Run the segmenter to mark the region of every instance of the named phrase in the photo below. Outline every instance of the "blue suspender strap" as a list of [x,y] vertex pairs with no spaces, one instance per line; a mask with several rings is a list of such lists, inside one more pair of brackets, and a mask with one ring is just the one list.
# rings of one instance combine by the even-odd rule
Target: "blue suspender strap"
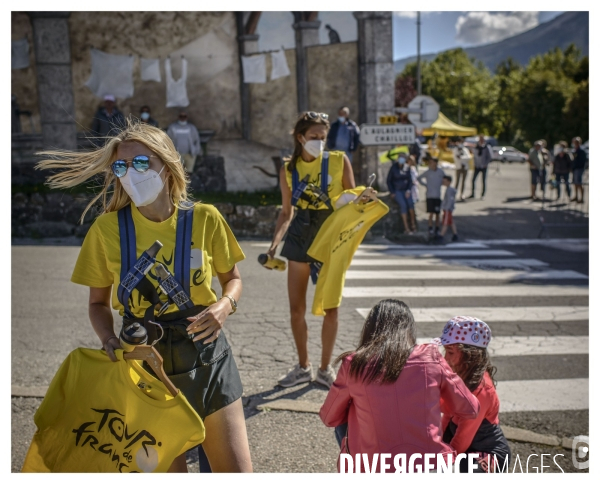
[[125,286],[120,283],[126,280],[130,269],[136,260],[136,244],[135,229],[132,218],[130,204],[118,211],[118,218],[120,239],[121,259],[120,282],[117,292],[117,297],[125,309],[125,314],[130,316],[128,300],[131,292],[126,290]]
[[[323,194],[328,195],[328,183],[329,169],[328,171],[329,163],[329,152],[323,152],[322,158],[321,169],[321,190]],[[331,210],[332,206],[331,201],[328,197],[325,203]]]
[[307,183],[304,181],[301,183],[299,179],[299,175],[297,170],[295,167],[292,173],[292,194],[291,205],[295,207],[304,191],[306,189]]
[[174,264],[175,277],[185,291],[190,295],[190,273],[191,251],[193,216],[194,209],[193,206],[188,209],[179,208],[178,212]]

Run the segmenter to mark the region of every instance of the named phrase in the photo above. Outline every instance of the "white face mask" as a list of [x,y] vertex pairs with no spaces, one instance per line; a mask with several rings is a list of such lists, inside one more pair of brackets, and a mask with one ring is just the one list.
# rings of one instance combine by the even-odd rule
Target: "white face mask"
[[119,179],[125,192],[129,195],[135,205],[139,207],[148,205],[154,202],[164,187],[164,182],[160,176],[164,168],[164,166],[158,174],[155,170],[149,169],[143,173],[136,171],[133,167],[129,167],[126,174]]
[[311,156],[318,157],[321,155],[324,149],[324,140],[310,140],[305,142],[303,146],[307,153],[309,153]]
[[339,115],[338,120],[340,123],[345,123],[346,119],[344,116],[340,116]]
[[187,125],[187,121],[178,120],[178,123],[181,125]]

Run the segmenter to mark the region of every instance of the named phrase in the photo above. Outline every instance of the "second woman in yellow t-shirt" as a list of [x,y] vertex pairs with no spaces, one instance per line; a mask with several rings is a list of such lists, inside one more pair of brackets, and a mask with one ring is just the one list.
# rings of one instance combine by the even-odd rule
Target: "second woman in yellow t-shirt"
[[[287,230],[285,244],[280,254],[289,260],[288,279],[288,292],[291,316],[291,326],[298,354],[298,363],[285,375],[278,380],[278,384],[285,388],[313,380],[313,373],[308,354],[308,330],[305,318],[306,308],[306,293],[311,270],[310,264],[316,262],[306,254],[323,223],[333,211],[328,204],[317,200],[315,194],[309,189],[299,198],[295,208],[292,204],[292,181],[296,170],[296,180],[303,181],[308,176],[307,182],[319,188],[325,185],[321,178],[327,176],[327,197],[332,198],[338,195],[344,190],[355,187],[354,177],[351,164],[344,152],[334,151],[328,153],[329,158],[327,173],[322,173],[323,150],[329,129],[328,115],[323,113],[305,112],[300,115],[293,129],[294,151],[290,159],[280,171],[280,185],[282,196],[282,209],[278,218],[273,239],[268,254],[273,257],[277,248]],[[326,314],[323,321],[322,338],[322,351],[320,364],[315,381],[329,388],[335,379],[335,373],[330,363],[336,339],[338,324],[338,308],[324,308]]]

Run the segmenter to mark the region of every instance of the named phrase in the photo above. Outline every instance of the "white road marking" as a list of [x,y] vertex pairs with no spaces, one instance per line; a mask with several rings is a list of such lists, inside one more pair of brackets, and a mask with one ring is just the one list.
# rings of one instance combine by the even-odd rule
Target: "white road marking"
[[[578,354],[589,354],[589,336],[502,336],[494,337],[493,335],[488,350],[491,356],[528,356]],[[417,338],[417,344],[429,343],[433,337],[441,337],[441,330],[442,326],[440,326],[440,333],[427,337]],[[468,344],[467,340],[464,344]]]
[[584,410],[589,408],[589,379],[585,378],[571,379],[529,380],[505,381],[498,382],[497,391],[500,403],[500,412],[537,411],[551,411]]
[[[488,323],[513,322],[525,323],[538,322],[589,321],[589,308],[585,306],[548,306],[544,307],[438,307],[428,308],[410,307],[411,311],[417,323],[437,322],[441,324],[457,315],[466,315],[476,317]],[[357,312],[364,318],[369,314],[370,308],[357,308]]]
[[[423,244],[411,244],[407,245],[397,244],[361,244],[359,248],[367,250],[393,250],[416,249],[422,249],[427,247]],[[437,247],[441,249],[486,249],[488,247],[484,241],[478,241],[476,242],[459,242],[449,243],[443,246]]]
[[428,249],[424,248],[420,249],[394,249],[383,252],[377,251],[367,251],[360,248],[355,252],[355,256],[374,256],[378,257],[390,255],[399,256],[426,257],[457,257],[462,256],[466,257],[481,256],[493,257],[504,256],[515,256],[516,254],[512,252],[504,250],[472,249]]
[[384,286],[358,287],[345,287],[343,291],[343,298],[417,298],[433,298],[466,297],[470,298],[483,297],[517,297],[544,296],[548,297],[565,296],[588,296],[589,292],[588,287],[545,285],[521,285],[514,284],[503,286],[420,286],[416,287]]
[[589,239],[572,239],[511,239],[481,240],[470,240],[467,242],[476,243],[483,243],[493,245],[538,245],[571,252],[589,252]]
[[414,259],[393,257],[386,259],[375,258],[361,259],[353,259],[350,267],[367,266],[417,266],[422,267],[439,266],[441,267],[453,265],[459,265],[478,268],[482,266],[487,267],[515,268],[540,267],[548,266],[548,263],[534,259],[436,259],[426,259],[422,258]]
[[392,270],[391,271],[381,270],[348,270],[346,273],[346,280],[457,280],[461,279],[470,280],[479,280],[512,281],[528,279],[541,280],[574,279],[588,279],[588,276],[571,270],[551,270],[536,272],[530,272],[509,270],[499,271],[458,270],[438,271]]

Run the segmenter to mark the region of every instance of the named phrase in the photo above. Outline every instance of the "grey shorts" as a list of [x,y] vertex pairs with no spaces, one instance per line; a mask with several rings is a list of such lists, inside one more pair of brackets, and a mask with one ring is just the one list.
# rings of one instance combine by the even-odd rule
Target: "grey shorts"
[[[198,313],[205,308],[198,306],[192,309],[169,314],[157,319],[165,331],[164,337],[155,345],[163,359],[163,365],[165,372],[174,385],[182,392],[190,404],[203,420],[209,415],[241,398],[243,391],[241,379],[229,344],[222,330],[216,341],[205,345],[202,341],[192,342],[192,336],[187,334],[186,329],[190,322],[185,318]],[[149,366],[143,364],[146,370],[153,373]]]
[[287,232],[284,246],[281,252],[281,255],[291,261],[310,263],[317,262],[306,254],[315,238],[319,230],[325,221],[333,211],[328,209],[321,210],[301,209],[297,209],[295,216],[290,225]]

